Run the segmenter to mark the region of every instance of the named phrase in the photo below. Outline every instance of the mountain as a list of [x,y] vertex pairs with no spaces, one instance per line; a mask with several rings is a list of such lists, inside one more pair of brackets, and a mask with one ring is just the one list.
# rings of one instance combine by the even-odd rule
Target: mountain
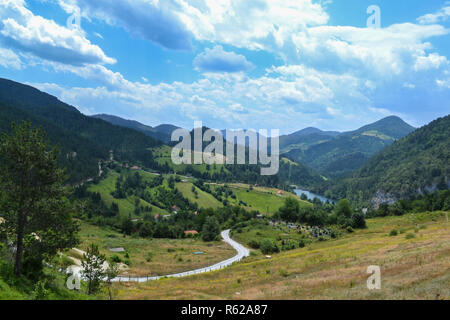
[[[326,194],[334,198],[348,198],[355,201],[370,201],[376,205],[385,201],[390,202],[396,199],[410,197],[420,193],[448,189],[450,185],[450,114],[445,117],[440,118],[408,135],[404,138],[394,143],[373,157],[361,168],[350,177],[342,179],[329,183]],[[322,192],[326,190],[317,190]]]
[[[134,130],[113,125],[103,120],[89,117],[82,114],[75,108],[59,100],[55,97],[29,86],[5,79],[0,79],[0,102],[3,109],[8,111],[8,118],[2,116],[1,132],[8,132],[11,126],[11,122],[25,119],[29,119],[35,127],[41,125],[47,132],[50,142],[57,142],[60,148],[74,156],[74,162],[78,163],[78,167],[83,168],[80,173],[72,172],[77,178],[82,176],[87,178],[92,169],[82,167],[85,160],[79,159],[77,155],[84,152],[83,147],[90,151],[85,154],[89,159],[84,165],[96,163],[100,159],[107,159],[110,149],[114,152],[115,159],[122,161],[138,162],[149,167],[153,165],[153,157],[150,148],[161,144],[154,139]],[[64,139],[60,137],[70,137],[70,139]],[[70,180],[74,180],[73,174]]]
[[97,119],[101,119],[115,125],[136,130],[142,132],[148,136],[165,143],[171,143],[171,135],[174,130],[178,129],[178,127],[170,125],[160,125],[156,127],[147,126],[137,121],[131,120],[127,120],[117,116],[104,114],[91,116]]
[[51,144],[59,147],[60,156],[58,160],[59,164],[66,169],[69,176],[68,181],[72,183],[78,182],[88,177],[95,177],[98,173],[98,159],[107,159],[108,153],[108,149],[95,142],[70,132],[62,128],[43,118],[21,109],[10,106],[0,102],[0,111],[2,115],[0,118],[0,133],[11,133],[11,125],[13,122],[18,123],[29,120],[36,127],[42,128],[45,132],[47,138]]
[[313,168],[322,174],[332,178],[341,176],[358,169],[372,156],[399,139],[414,131],[414,128],[399,118],[392,116],[362,127],[354,131],[346,132],[340,134],[323,132],[309,129],[310,134],[304,134],[299,136],[289,137],[282,139],[282,152],[284,156],[294,161],[303,163]]
[[280,136],[280,148],[281,152],[285,153],[290,151],[294,149],[305,149],[313,145],[318,143],[327,141],[340,134],[339,132],[331,131],[323,131],[316,128],[310,127],[293,133],[289,135]]

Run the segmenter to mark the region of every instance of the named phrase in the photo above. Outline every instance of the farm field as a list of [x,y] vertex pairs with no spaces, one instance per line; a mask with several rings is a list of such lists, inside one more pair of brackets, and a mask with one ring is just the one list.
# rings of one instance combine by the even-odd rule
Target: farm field
[[[220,271],[179,279],[164,279],[143,284],[115,284],[119,299],[450,299],[450,225],[444,212],[409,214],[399,217],[378,218],[367,220],[368,229],[357,231],[335,240],[313,243],[304,248],[274,254],[271,259],[266,259],[261,253],[255,252],[243,262]],[[378,265],[381,269],[382,289],[371,291],[366,288],[367,268],[371,265]],[[394,228],[399,233],[395,236],[390,235]]]
[[[282,191],[282,194],[278,194],[279,189],[262,187],[251,187],[246,184],[226,184],[233,192],[236,196],[236,200],[228,197],[229,202],[237,205],[242,201],[241,205],[248,210],[254,210],[266,215],[271,215],[278,211],[278,210],[284,203],[286,198],[293,197],[300,201],[300,204],[304,206],[312,206],[309,202],[301,200],[298,196],[290,192]],[[211,184],[212,189],[216,188],[219,185]]]
[[[153,275],[165,275],[199,268],[212,265],[220,261],[233,257],[236,253],[229,245],[221,241],[205,243],[200,239],[149,239],[126,237],[110,229],[97,227],[81,221],[81,226],[80,235],[81,243],[78,248],[85,251],[88,245],[93,243],[99,246],[100,251],[109,259],[113,256],[119,257],[122,262],[130,261],[130,265],[128,269],[121,273],[123,275],[142,276]],[[119,253],[109,252],[111,248],[124,248],[127,252]],[[200,255],[193,254],[196,252],[204,252]],[[79,256],[74,255],[74,257],[79,259]]]

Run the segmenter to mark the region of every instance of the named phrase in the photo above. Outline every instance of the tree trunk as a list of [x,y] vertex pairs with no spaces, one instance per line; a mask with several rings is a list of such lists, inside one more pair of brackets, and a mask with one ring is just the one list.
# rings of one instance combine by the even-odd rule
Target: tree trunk
[[18,223],[17,240],[16,249],[15,266],[14,271],[15,269],[15,275],[18,276],[21,274],[22,265],[23,249],[24,224],[23,213],[21,208],[18,213]]

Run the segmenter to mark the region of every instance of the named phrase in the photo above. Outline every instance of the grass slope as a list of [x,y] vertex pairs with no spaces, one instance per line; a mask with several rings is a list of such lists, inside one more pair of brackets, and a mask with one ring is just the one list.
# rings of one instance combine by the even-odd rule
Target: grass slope
[[[315,243],[303,248],[274,255],[270,260],[260,255],[250,257],[244,262],[219,271],[180,279],[166,279],[159,281],[125,287],[118,283],[119,298],[124,299],[423,299],[450,298],[450,225],[447,221],[443,212],[434,212],[368,220],[368,229],[359,231],[337,240]],[[381,266],[382,290],[368,291],[366,284],[368,278],[367,269],[371,265]],[[388,236],[393,228],[402,231],[398,236]],[[415,237],[407,240],[406,235],[412,233]]]

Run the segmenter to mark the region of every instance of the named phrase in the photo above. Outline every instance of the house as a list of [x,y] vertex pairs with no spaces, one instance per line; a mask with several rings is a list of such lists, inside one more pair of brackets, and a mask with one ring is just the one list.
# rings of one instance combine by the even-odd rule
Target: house
[[5,223],[5,219],[1,217],[0,218],[0,225],[4,223]]
[[137,166],[134,166],[130,168],[132,169],[130,170],[137,171],[141,170],[141,168]]
[[178,208],[175,204],[172,208],[172,210],[175,214],[176,213],[178,212]]
[[198,231],[194,230],[186,230],[188,231],[184,231],[186,237],[187,236],[194,236],[198,234]]
[[257,217],[257,219],[263,219],[263,215],[262,214],[258,214]]
[[285,193],[281,190],[280,190],[276,193],[279,195],[283,195]]

